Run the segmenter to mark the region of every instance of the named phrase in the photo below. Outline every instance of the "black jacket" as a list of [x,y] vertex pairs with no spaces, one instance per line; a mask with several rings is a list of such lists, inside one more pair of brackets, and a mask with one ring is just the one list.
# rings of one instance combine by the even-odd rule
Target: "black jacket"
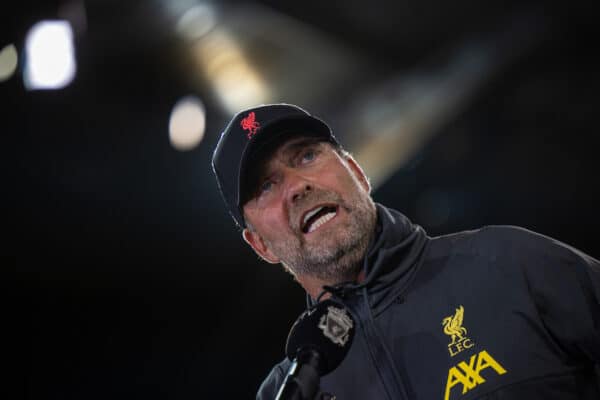
[[[577,250],[550,238],[518,227],[495,226],[432,238],[397,211],[378,205],[378,232],[364,263],[368,278],[362,283],[342,286],[334,290],[333,297],[345,304],[357,322],[356,336],[347,357],[337,369],[321,378],[321,391],[335,395],[338,400],[359,399],[434,399],[446,400],[491,399],[600,399],[600,393],[595,368],[600,359],[600,263]],[[256,395],[259,400],[274,398],[290,364],[287,359],[274,367]]]

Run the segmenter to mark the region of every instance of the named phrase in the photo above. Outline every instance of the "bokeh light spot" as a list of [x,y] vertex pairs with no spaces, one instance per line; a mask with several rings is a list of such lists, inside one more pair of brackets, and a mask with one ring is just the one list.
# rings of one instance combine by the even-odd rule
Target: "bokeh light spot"
[[16,49],[13,44],[9,44],[3,48],[0,52],[0,82],[7,80],[13,75],[16,69],[18,62],[18,54]]
[[184,38],[191,40],[196,40],[208,33],[216,24],[217,20],[215,9],[211,4],[205,3],[201,3],[191,8],[181,17],[177,23],[176,29]]
[[73,34],[70,24],[65,21],[56,20],[54,21],[42,21],[34,25],[27,34],[26,41],[26,62],[24,74],[24,84],[29,89],[59,89],[69,84],[75,75],[76,67],[73,42]]
[[187,96],[178,101],[173,108],[170,118],[169,125],[169,137],[171,145],[176,149],[182,151],[190,150],[196,147],[202,140],[204,136],[206,120],[205,112],[205,108],[202,102],[196,96]]

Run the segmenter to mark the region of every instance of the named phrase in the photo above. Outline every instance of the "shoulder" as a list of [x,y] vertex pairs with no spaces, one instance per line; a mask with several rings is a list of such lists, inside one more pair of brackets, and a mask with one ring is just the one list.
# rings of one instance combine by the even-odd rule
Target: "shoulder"
[[553,237],[521,227],[515,226],[505,226],[493,225],[482,228],[482,235],[488,240],[495,240],[497,244],[503,251],[527,255],[534,257],[551,258],[556,260],[571,261],[575,260],[592,261],[596,261],[591,257],[572,246]]
[[572,246],[557,239],[522,227],[510,225],[487,225],[478,229],[461,231],[456,233],[434,237],[431,241],[435,253],[441,256],[445,255],[462,255],[477,256],[494,260],[512,261],[517,265],[535,261],[535,265],[544,265],[557,264],[568,265],[573,264],[598,265],[598,261]]
[[489,225],[476,229],[463,231],[445,235],[433,237],[432,241],[442,246],[450,246],[455,254],[464,252],[473,253],[494,253],[498,252],[507,255],[513,253],[534,253],[537,251],[546,251],[553,249],[556,251],[565,251],[569,250],[569,246],[550,237],[519,226],[507,225]]
[[490,240],[497,242],[504,242],[508,243],[518,241],[524,241],[537,240],[541,239],[546,240],[550,238],[523,227],[511,225],[486,225],[477,229],[467,230],[445,235],[434,237],[434,239],[439,239],[460,240],[468,242],[478,242]]
[[288,359],[284,359],[284,360],[277,364],[273,367],[269,374],[262,383],[257,393],[256,399],[261,400],[274,399],[282,383],[289,368],[291,363]]

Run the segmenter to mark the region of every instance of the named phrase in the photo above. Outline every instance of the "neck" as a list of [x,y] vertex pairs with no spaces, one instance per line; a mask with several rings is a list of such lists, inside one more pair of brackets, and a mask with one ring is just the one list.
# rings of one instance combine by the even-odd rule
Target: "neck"
[[[323,286],[333,286],[343,282],[333,282],[325,281],[316,277],[309,275],[296,276],[296,279],[298,282],[304,289],[311,298],[316,300],[323,291]],[[359,273],[352,280],[357,283],[360,283],[364,281],[366,277],[365,271],[361,269]],[[321,298],[322,301],[330,297],[332,295],[329,293],[325,293]]]

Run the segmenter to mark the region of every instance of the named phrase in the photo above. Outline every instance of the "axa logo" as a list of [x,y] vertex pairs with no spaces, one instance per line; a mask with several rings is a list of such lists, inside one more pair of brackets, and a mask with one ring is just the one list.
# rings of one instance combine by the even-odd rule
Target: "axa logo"
[[[462,395],[473,389],[477,386],[486,382],[486,380],[481,374],[484,370],[489,369],[493,370],[498,375],[503,375],[507,372],[505,368],[490,355],[487,351],[484,350],[479,353],[471,356],[468,363],[466,361],[462,361],[451,368],[448,373],[447,382],[445,390],[444,400],[450,400],[450,395],[458,391],[453,389],[457,386],[462,386]],[[490,379],[490,375],[486,372],[486,376]]]
[[451,342],[448,346],[448,350],[451,356],[454,356],[459,353],[474,346],[474,342],[466,336],[467,334],[467,329],[463,326],[464,312],[464,308],[462,305],[455,309],[455,314],[444,318],[442,322],[443,327],[443,331],[446,335],[450,336]]
[[260,125],[256,120],[255,112],[250,112],[246,117],[241,120],[240,124],[243,130],[248,131],[247,134],[247,138],[250,139],[257,133],[257,131],[260,127]]

